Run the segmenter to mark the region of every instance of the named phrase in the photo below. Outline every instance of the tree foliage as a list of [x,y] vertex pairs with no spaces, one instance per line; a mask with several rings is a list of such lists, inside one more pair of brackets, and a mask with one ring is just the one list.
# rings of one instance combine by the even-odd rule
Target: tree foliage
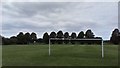
[[65,39],[64,43],[67,44],[69,43],[69,39],[68,41],[69,37],[69,33],[67,32],[65,32],[64,35],[64,39]]
[[[72,32],[71,37],[72,39],[76,39],[76,33],[74,32]],[[74,44],[75,44],[75,40],[71,40],[71,43]]]
[[[91,29],[88,29],[85,33],[82,31],[78,33],[78,35],[74,32],[73,31],[71,35],[70,36],[68,32],[63,33],[61,30],[57,32],[54,32],[54,31],[50,33],[50,34],[49,36],[47,32],[43,34],[43,38],[38,38],[37,40],[37,34],[33,32],[31,34],[28,32],[24,34],[23,32],[18,32],[20,33],[16,36],[13,36],[9,38],[2,37],[0,34],[0,38],[2,39],[2,44],[6,45],[13,44],[21,44],[19,45],[23,44],[36,43],[34,42],[39,43],[44,43],[48,44],[49,42],[49,38],[59,38],[59,40],[51,40],[51,43],[55,44],[53,43],[64,44],[62,43],[66,44],[70,43],[74,44],[79,42],[81,44],[88,43],[89,44],[93,43],[92,44],[96,43],[99,44],[97,43],[101,44],[101,41],[91,41],[93,40],[89,41],[85,41],[79,40],[78,41],[75,39],[87,39],[91,38],[98,39],[103,39],[100,37],[94,37],[94,34]],[[110,40],[112,43],[116,44],[120,43],[119,39],[120,41],[120,33],[118,29],[115,29],[112,33]]]
[[[61,30],[57,32],[57,38],[62,39],[63,37],[63,32]],[[62,44],[64,42],[62,40],[58,40],[56,41],[58,44]]]
[[84,32],[82,31],[78,34],[77,38],[84,38]]
[[[50,37],[51,38],[56,38],[56,33],[55,32],[51,32]],[[56,41],[57,40],[52,40],[51,42],[53,45]]]
[[27,34],[26,32],[24,36],[25,40],[25,42],[24,40],[25,44],[29,44],[31,39],[30,33],[27,32]]
[[35,43],[37,39],[36,33],[32,32],[30,36],[31,39],[31,43]]
[[51,32],[50,37],[51,38],[56,38],[56,33],[55,32]]
[[9,38],[2,37],[2,45],[10,45],[11,43]]
[[43,42],[47,44],[49,43],[49,36],[47,32],[43,34]]
[[57,32],[57,38],[63,38],[63,32],[61,30]]
[[111,35],[110,41],[115,44],[119,44],[120,40],[120,34],[119,29],[114,29],[113,33],[112,31],[112,37]]
[[88,29],[85,34],[85,38],[94,38],[94,34],[93,33],[90,29]]
[[10,43],[13,44],[17,44],[17,40],[18,42],[17,37],[13,36],[11,37],[10,38]]
[[23,32],[20,32],[17,36],[17,41],[18,39],[17,43],[20,44],[24,44],[25,40],[24,42],[24,36]]

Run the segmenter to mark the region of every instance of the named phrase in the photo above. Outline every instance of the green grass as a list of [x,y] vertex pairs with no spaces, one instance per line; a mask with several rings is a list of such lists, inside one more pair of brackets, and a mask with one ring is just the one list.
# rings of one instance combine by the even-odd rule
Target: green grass
[[56,45],[56,44],[51,46],[51,56],[48,55],[48,45],[33,45],[35,46],[31,45],[21,46],[20,45],[18,46],[14,45],[6,46],[1,47],[3,48],[3,59],[2,57],[3,62],[3,66],[117,66],[118,64],[118,45],[112,45],[114,46],[109,45],[105,45],[104,48],[105,52],[105,56],[102,60],[101,55],[101,46],[94,45],[88,46],[90,45],[73,45],[75,46],[69,45]]

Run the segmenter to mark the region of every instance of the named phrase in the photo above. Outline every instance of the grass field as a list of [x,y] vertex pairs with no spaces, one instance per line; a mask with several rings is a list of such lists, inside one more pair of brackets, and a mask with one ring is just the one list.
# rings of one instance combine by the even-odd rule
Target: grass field
[[105,56],[102,60],[101,55],[101,46],[99,45],[52,45],[51,48],[51,56],[48,55],[48,45],[27,45],[23,46],[19,45],[12,45],[8,46],[4,46],[2,47],[3,49],[3,59],[2,57],[3,62],[3,66],[117,66],[118,64],[118,45],[105,45],[104,48]]

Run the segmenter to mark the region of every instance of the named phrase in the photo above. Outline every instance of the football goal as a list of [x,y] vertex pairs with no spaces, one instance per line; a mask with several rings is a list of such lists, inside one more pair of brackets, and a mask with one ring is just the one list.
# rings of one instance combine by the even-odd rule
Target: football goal
[[72,41],[72,40],[79,41],[101,41],[101,45],[100,43],[101,47],[101,55],[102,59],[104,56],[104,52],[103,39],[75,39],[77,38],[73,39],[69,39],[59,38],[49,38],[49,57],[51,54],[51,41],[58,40],[63,41],[67,40]]

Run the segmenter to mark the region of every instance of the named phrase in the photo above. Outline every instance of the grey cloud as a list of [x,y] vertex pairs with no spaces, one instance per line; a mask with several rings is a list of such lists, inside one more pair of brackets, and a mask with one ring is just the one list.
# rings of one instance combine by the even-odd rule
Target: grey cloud
[[50,12],[54,13],[58,11],[54,11],[59,8],[60,9],[61,7],[61,9],[67,6],[68,5],[64,5],[68,3],[63,3],[55,2],[51,3],[53,2],[48,3],[50,2],[47,3],[43,2],[34,3],[36,2],[22,2],[24,3],[15,2],[14,4],[14,2],[11,4],[3,4],[3,9],[7,9],[11,11],[14,11],[20,13],[21,15],[28,16],[32,16],[38,13],[45,14],[52,13]]
[[[56,31],[60,30],[72,32],[78,32],[82,30],[84,30],[84,31],[89,28],[91,28],[97,35],[101,35],[104,36],[103,32],[107,31],[109,32],[105,34],[108,35],[112,28],[116,26],[117,22],[116,20],[117,14],[116,12],[117,8],[116,3],[88,3],[90,2],[85,3],[79,2],[80,3],[74,2],[60,2],[62,3],[56,2],[24,2],[20,3],[16,2],[11,2],[13,3],[3,4],[3,26],[2,26],[4,31],[3,34],[8,35],[7,32],[9,32],[9,34],[12,34],[12,32],[9,30],[13,30],[13,33],[14,33],[18,32],[19,30],[26,31],[34,31],[38,33],[40,37],[44,32]],[[108,26],[109,27],[104,27],[104,26]]]
[[48,30],[45,28],[49,28],[48,29],[52,27],[50,26],[37,26],[37,24],[33,24],[35,25],[24,22],[21,22],[24,24],[19,23],[15,24],[10,24],[12,23],[8,24],[3,24],[3,26],[2,26],[4,30],[16,30],[16,28],[19,30],[23,30],[21,29],[25,30],[23,29],[32,30],[39,31],[43,31]]

